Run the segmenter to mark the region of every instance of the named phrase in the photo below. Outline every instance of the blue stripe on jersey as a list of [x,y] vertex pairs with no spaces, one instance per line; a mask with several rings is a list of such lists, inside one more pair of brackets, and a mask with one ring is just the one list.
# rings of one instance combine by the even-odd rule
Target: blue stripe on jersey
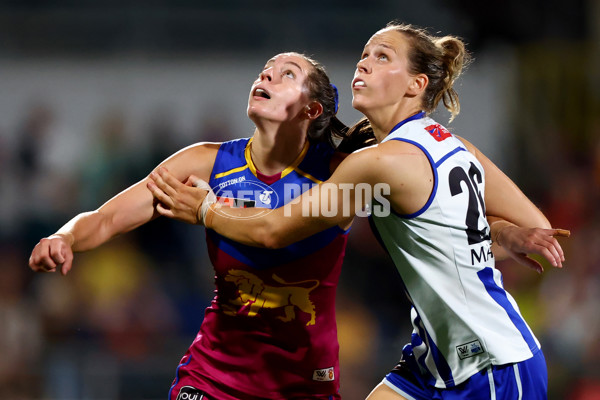
[[532,352],[538,349],[536,341],[522,318],[509,301],[503,288],[499,287],[493,279],[493,269],[489,267],[486,267],[477,273],[487,292],[506,312],[513,323],[520,333]]
[[253,268],[260,270],[287,263],[313,253],[323,248],[333,241],[337,236],[345,234],[350,230],[345,231],[338,226],[334,226],[326,230],[302,240],[280,249],[268,249],[249,246],[233,241],[220,235],[213,230],[207,229],[206,234],[215,244],[221,250],[243,263]]
[[[424,336],[426,337],[428,350],[432,356],[438,373],[445,383],[448,388],[455,386],[452,371],[447,361],[425,328],[416,308],[417,316],[414,321],[414,325],[419,327],[419,331],[418,335],[413,335],[411,341],[413,348],[421,344]],[[423,354],[418,361],[423,366],[424,370],[429,372],[429,368],[425,364],[425,354]]]
[[458,147],[452,151],[448,153],[435,163],[435,168],[437,168],[446,160],[453,155],[460,151],[467,151],[467,149],[460,147]]
[[437,191],[438,183],[439,182],[437,168],[435,168],[435,164],[429,152],[420,144],[411,140],[406,139],[402,138],[392,138],[389,140],[393,140],[402,141],[411,144],[419,148],[427,157],[433,170],[434,176],[434,186],[431,194],[426,204],[419,210],[414,213],[410,214],[401,214],[396,212],[390,207],[391,212],[400,217],[407,219],[414,218],[418,216],[427,210],[433,201],[434,198]]
[[425,117],[425,113],[426,112],[422,111],[418,113],[403,120],[397,124],[392,128],[388,134],[392,133],[403,125],[411,121],[423,118]]

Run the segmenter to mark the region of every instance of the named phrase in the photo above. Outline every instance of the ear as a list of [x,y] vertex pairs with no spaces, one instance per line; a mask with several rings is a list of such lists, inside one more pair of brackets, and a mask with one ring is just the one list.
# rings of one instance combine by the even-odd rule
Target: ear
[[309,119],[313,120],[319,117],[323,112],[323,107],[320,103],[316,101],[311,101],[306,107],[305,105],[305,110],[304,110],[307,117]]
[[418,74],[412,78],[412,82],[408,85],[407,94],[413,95],[415,96],[420,94],[425,91],[428,84],[428,78],[426,74]]

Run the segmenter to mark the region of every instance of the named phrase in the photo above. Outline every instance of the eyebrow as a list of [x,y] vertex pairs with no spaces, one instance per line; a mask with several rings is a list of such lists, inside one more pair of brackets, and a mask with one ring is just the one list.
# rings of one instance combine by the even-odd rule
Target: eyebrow
[[[300,65],[295,62],[291,61],[287,61],[282,64],[286,65],[284,64],[290,64],[294,66],[299,69],[299,70],[304,72],[304,71]],[[268,66],[274,62],[274,60],[272,59],[268,61],[263,68],[263,70],[268,67]]]
[[[382,48],[388,49],[394,52],[395,53],[397,53],[396,48],[392,46],[385,43],[381,43],[371,46],[373,48],[384,47]],[[363,54],[366,49],[366,46],[365,49],[363,50]]]

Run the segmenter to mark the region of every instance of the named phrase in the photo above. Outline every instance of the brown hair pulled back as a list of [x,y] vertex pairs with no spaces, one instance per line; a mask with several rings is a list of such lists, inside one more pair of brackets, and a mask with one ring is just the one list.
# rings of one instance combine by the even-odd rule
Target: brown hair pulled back
[[434,111],[441,100],[451,115],[450,122],[460,113],[460,104],[458,95],[454,88],[454,83],[464,69],[471,61],[471,55],[467,52],[464,42],[457,37],[453,36],[438,37],[431,35],[424,29],[407,24],[399,24],[391,21],[383,30],[394,30],[401,33],[407,37],[410,43],[408,55],[410,73],[414,75],[423,73],[428,76],[429,82],[424,93],[422,106],[424,111],[430,113]]
[[348,127],[339,120],[336,116],[336,103],[337,93],[331,83],[325,68],[322,64],[303,54],[293,53],[303,58],[312,65],[312,69],[307,75],[306,85],[309,91],[309,98],[318,102],[323,106],[323,113],[311,123],[308,129],[308,137],[311,142],[328,142],[335,148],[337,140],[345,138]]

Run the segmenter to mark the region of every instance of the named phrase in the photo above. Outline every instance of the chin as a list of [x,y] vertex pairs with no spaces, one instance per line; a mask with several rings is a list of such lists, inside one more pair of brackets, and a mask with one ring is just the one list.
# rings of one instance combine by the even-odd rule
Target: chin
[[259,111],[253,107],[249,106],[247,110],[247,115],[250,119],[254,121],[256,119],[261,117]]
[[361,102],[354,99],[353,99],[352,103],[352,107],[358,111],[364,113],[367,108],[366,108],[364,104],[361,103]]

